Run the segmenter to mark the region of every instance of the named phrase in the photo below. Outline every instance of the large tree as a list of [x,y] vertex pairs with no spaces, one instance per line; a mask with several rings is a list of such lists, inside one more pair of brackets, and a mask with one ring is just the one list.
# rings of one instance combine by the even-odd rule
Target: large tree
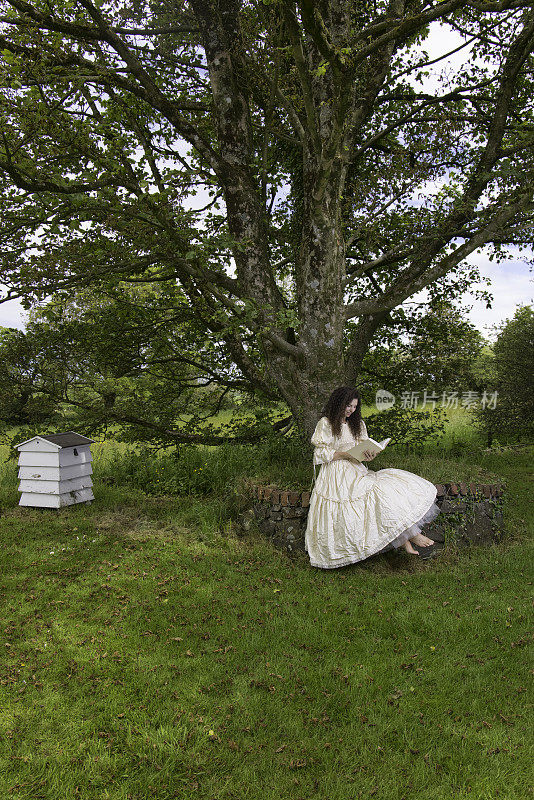
[[[391,323],[400,304],[427,286],[434,293],[453,293],[463,279],[462,264],[479,247],[531,242],[534,181],[533,55],[534,11],[529,0],[358,1],[224,0],[158,0],[130,3],[83,0],[0,0],[0,45],[3,82],[0,138],[2,279],[7,298],[24,296],[28,303],[54,294],[68,296],[85,287],[104,296],[129,283],[169,286],[166,297],[179,296],[178,317],[188,307],[205,334],[207,359],[199,342],[197,364],[206,363],[223,391],[229,372],[214,368],[214,342],[239,375],[238,381],[264,398],[285,400],[302,433],[309,437],[321,405],[334,386],[357,381],[364,356],[380,327]],[[461,35],[470,57],[454,72],[447,68],[431,89],[423,80],[435,61],[423,48],[429,29],[445,22]],[[161,322],[172,314],[166,303]]]

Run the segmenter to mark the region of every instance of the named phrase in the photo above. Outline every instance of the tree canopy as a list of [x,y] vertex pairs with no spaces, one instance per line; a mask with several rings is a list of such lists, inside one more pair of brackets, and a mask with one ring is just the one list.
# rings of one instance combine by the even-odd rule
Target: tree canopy
[[[121,302],[107,320],[117,331],[109,343],[125,379],[136,376],[139,366],[121,358],[122,346],[138,337],[138,356],[164,359],[177,392],[197,369],[224,393],[230,382],[267,399],[284,401],[301,432],[310,433],[322,403],[336,385],[356,382],[372,340],[384,326],[399,324],[399,304],[428,287],[430,302],[460,294],[474,278],[464,259],[484,245],[500,258],[509,243],[530,245],[533,237],[534,145],[533,85],[534,11],[527,0],[364,1],[206,0],[115,3],[86,0],[0,0],[1,105],[0,140],[1,278],[8,298],[23,297],[28,304],[50,297],[73,308],[90,293],[92,304]],[[460,35],[470,57],[456,70],[446,69],[429,85],[425,74],[440,67],[424,48],[431,27],[445,22]]]

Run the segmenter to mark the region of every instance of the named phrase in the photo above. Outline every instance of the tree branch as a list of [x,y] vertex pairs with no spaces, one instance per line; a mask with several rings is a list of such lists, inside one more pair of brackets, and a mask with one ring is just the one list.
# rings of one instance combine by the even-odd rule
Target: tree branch
[[373,315],[393,308],[437,279],[445,275],[473,252],[499,235],[514,218],[517,214],[530,207],[534,193],[534,188],[529,188],[514,203],[503,207],[500,202],[495,206],[502,211],[496,213],[487,223],[464,244],[442,259],[433,267],[421,271],[418,265],[418,271],[414,274],[414,269],[406,269],[399,277],[383,294],[381,298],[370,298],[361,300],[346,306],[346,319],[363,316]]
[[296,17],[294,4],[284,0],[281,6],[289,33],[293,56],[299,77],[307,123],[307,127],[303,131],[305,139],[309,138],[316,153],[321,152],[321,144],[309,72],[304,55],[300,29]]
[[304,28],[325,60],[329,63],[333,71],[338,73],[342,72],[345,65],[345,61],[336,50],[330,39],[329,33],[322,17],[319,6],[311,0],[300,0],[300,6],[302,19]]
[[[243,444],[261,441],[265,438],[265,432],[256,433],[252,431],[238,436],[221,436],[210,434],[187,434],[182,431],[169,428],[149,420],[134,416],[130,414],[117,412],[110,409],[104,409],[69,397],[66,392],[62,397],[42,383],[33,383],[19,380],[16,384],[37,393],[44,394],[61,403],[93,413],[98,414],[107,419],[142,427],[164,436],[178,444],[201,444],[213,446],[227,444]],[[272,424],[272,431],[277,432],[285,428],[292,420],[292,416],[288,416]]]
[[453,254],[439,262],[434,269],[428,268],[437,254],[453,237],[450,232],[463,226],[474,217],[476,205],[492,177],[492,169],[499,158],[499,150],[505,130],[511,101],[516,84],[516,78],[529,55],[534,49],[534,8],[524,15],[524,26],[510,47],[507,58],[503,66],[500,81],[500,90],[493,115],[485,148],[468,178],[462,198],[435,232],[433,245],[400,274],[396,281],[387,289],[382,298],[362,300],[348,306],[345,312],[348,318],[393,307],[456,265],[471,252],[491,239],[492,234],[500,229],[530,202],[531,192],[524,195],[512,206],[508,206],[502,213],[497,212],[487,225]]
[[363,42],[372,39],[371,43],[361,49],[357,54],[356,63],[363,61],[371,53],[392,39],[403,41],[417,31],[425,27],[431,22],[449,16],[456,11],[468,7],[476,8],[477,10],[490,12],[522,9],[531,7],[531,0],[503,0],[499,2],[490,2],[490,0],[477,3],[472,0],[446,0],[417,14],[407,17],[386,18],[361,30],[356,39]]

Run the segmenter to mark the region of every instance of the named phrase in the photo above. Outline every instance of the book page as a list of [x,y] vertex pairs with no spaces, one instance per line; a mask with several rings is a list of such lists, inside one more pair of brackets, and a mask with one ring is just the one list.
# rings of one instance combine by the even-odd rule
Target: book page
[[379,443],[375,440],[371,438],[366,438],[357,442],[354,447],[347,451],[347,453],[360,461],[368,460],[364,458],[364,452],[370,451],[374,456],[381,452],[392,439],[388,438]]

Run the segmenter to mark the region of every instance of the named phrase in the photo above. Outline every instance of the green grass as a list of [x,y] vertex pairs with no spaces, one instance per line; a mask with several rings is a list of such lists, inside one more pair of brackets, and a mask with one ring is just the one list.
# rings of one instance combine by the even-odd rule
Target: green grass
[[[0,656],[0,796],[17,800],[166,800],[170,798],[332,800],[449,800],[453,798],[523,800],[529,796],[532,743],[529,713],[528,611],[532,588],[530,451],[482,453],[477,457],[434,451],[419,456],[391,452],[394,463],[437,480],[488,479],[507,482],[508,537],[497,547],[450,551],[435,562],[416,562],[404,556],[377,557],[360,565],[330,572],[311,569],[304,555],[289,560],[254,533],[238,539],[229,519],[236,509],[230,491],[201,496],[146,495],[129,482],[127,468],[111,448],[98,452],[94,504],[54,511],[19,508],[14,464],[4,465],[0,474],[2,652]],[[126,481],[109,482],[113,464]],[[235,454],[235,479],[244,465]]]

